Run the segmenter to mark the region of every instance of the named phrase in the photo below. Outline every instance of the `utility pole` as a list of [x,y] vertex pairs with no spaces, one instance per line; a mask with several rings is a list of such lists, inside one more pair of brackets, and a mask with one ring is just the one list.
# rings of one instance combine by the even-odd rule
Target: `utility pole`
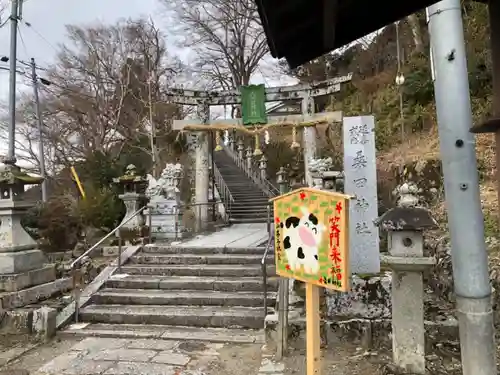
[[32,81],[34,93],[37,123],[38,129],[39,158],[40,174],[44,179],[41,185],[42,193],[42,201],[45,202],[47,201],[47,185],[45,165],[45,158],[43,142],[43,125],[41,116],[39,99],[38,86],[38,78],[36,72],[36,68],[35,59],[31,57]]
[[8,141],[8,152],[7,156],[4,160],[4,164],[16,164],[15,149],[16,107],[16,91],[17,47],[17,34],[19,11],[19,0],[12,0],[10,17],[11,27],[10,34],[11,38],[10,43],[10,60],[9,93],[9,123],[8,130],[9,134]]
[[156,172],[157,168],[156,167],[157,162],[156,157],[157,152],[155,139],[156,137],[156,130],[153,121],[152,95],[152,86],[151,81],[153,78],[152,72],[149,72],[148,85],[148,89],[149,111],[149,120],[151,128],[150,137],[150,144],[152,156],[151,160],[152,160],[152,173],[155,178],[159,177]]
[[457,314],[459,322],[461,351],[463,375],[497,375],[492,307],[487,255],[484,239],[484,227],[480,201],[478,172],[474,138],[470,131],[472,119],[460,0],[444,0],[429,7],[429,29],[435,74],[434,82],[440,145],[451,246],[451,251]]
[[401,51],[400,40],[399,27],[400,21],[396,21],[395,24],[396,33],[397,51],[397,70],[396,85],[398,86],[399,96],[400,115],[401,125],[401,142],[404,142],[405,138],[405,124],[403,105],[403,91],[404,77],[401,71]]

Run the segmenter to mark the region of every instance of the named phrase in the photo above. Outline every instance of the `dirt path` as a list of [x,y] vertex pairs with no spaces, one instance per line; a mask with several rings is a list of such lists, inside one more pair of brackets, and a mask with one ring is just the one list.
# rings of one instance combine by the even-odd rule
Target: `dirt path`
[[[274,350],[261,344],[224,344],[184,341],[155,340],[151,339],[75,338],[55,339],[47,343],[40,343],[28,336],[0,337],[0,375],[170,375],[306,375],[306,354],[304,348],[291,348],[286,358],[279,362],[274,359]],[[396,374],[385,365],[390,362],[390,352],[382,350],[369,352],[348,343],[341,343],[322,349],[322,375],[383,375]],[[436,368],[428,373],[432,375],[457,375],[461,373],[459,358],[450,358],[443,368],[441,363],[444,357],[429,355],[428,366]],[[435,360],[439,369],[432,365]]]
[[[27,351],[0,368],[0,374],[61,375],[140,375],[150,370],[149,375],[154,375],[156,370],[162,374],[185,375],[257,375],[262,374],[285,375],[306,374],[305,350],[291,349],[287,358],[280,362],[274,361],[272,350],[260,344],[213,344],[197,342],[177,342],[162,340],[95,338],[54,340],[47,343],[36,343],[28,337],[13,338],[8,342],[3,342],[3,350],[11,344],[18,348],[25,347]],[[343,346],[340,350],[324,349],[323,354],[324,375],[378,375],[377,355],[366,356],[359,348]]]

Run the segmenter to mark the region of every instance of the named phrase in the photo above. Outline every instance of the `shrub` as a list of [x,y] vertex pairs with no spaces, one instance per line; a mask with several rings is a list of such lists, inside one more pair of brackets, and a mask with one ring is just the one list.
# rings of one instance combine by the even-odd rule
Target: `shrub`
[[29,226],[36,228],[42,250],[49,252],[65,251],[73,249],[79,240],[80,234],[83,228],[81,219],[77,211],[77,207],[75,199],[69,195],[63,195],[61,196],[55,196],[45,203],[40,205],[33,211],[37,216],[31,216]]
[[123,203],[118,197],[116,192],[109,188],[86,188],[86,199],[79,200],[78,207],[78,211],[82,221],[83,225],[99,229],[108,232],[118,225],[125,213],[125,208]]

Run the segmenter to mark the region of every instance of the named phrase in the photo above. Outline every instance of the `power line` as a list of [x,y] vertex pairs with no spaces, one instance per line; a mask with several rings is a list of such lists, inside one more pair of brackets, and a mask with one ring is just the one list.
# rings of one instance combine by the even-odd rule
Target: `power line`
[[[17,25],[18,33],[22,45],[25,53],[26,53],[27,56],[29,56],[27,49],[27,47],[21,32],[19,25]],[[19,63],[19,60],[18,61]]]
[[48,45],[57,52],[59,52],[59,50],[46,38],[38,31],[33,27],[32,23],[22,20],[23,24],[29,28],[41,39]]

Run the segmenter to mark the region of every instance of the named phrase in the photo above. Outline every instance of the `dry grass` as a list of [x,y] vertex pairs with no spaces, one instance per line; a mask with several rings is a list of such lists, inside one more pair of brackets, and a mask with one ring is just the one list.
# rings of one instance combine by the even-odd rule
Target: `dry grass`
[[[433,127],[429,132],[411,135],[406,142],[398,145],[383,153],[379,153],[377,163],[379,170],[388,171],[395,167],[403,166],[416,161],[440,159],[439,146],[439,140],[437,128]],[[480,187],[481,199],[483,208],[491,212],[497,212],[498,207],[497,190],[495,180],[496,169],[495,154],[495,143],[494,136],[490,134],[480,134],[476,136],[476,152],[479,166],[482,170],[485,180]],[[439,209],[444,211],[444,205]]]
[[480,185],[480,191],[481,199],[483,210],[487,210],[490,215],[496,216],[498,212],[498,199],[496,183],[490,180]]
[[378,169],[388,171],[397,166],[403,166],[413,162],[424,160],[432,160],[439,159],[439,140],[436,129],[433,129],[427,133],[416,134],[409,136],[405,143],[399,144],[385,152],[379,153],[377,160]]

